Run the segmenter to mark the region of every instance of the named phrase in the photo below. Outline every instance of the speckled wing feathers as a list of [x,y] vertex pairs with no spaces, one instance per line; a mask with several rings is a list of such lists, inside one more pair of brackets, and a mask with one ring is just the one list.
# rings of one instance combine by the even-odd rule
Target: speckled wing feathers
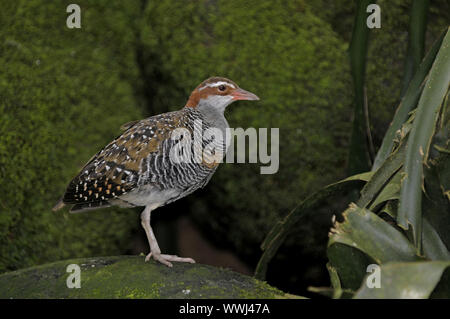
[[217,167],[217,165],[210,166],[194,163],[172,163],[169,157],[171,148],[178,142],[170,138],[172,131],[176,128],[183,127],[192,132],[194,128],[194,120],[200,118],[199,112],[186,108],[179,111],[167,113],[151,117],[141,121],[130,122],[124,125],[125,132],[110,143],[92,158],[69,184],[63,198],[64,204],[74,204],[71,211],[91,209],[109,206],[113,204],[123,206],[135,206],[134,202],[128,202],[123,199],[125,194],[132,192],[139,194],[139,190],[145,185],[152,184],[159,190],[170,189],[179,189],[179,194],[176,198],[164,199],[166,204],[186,195],[205,185]]

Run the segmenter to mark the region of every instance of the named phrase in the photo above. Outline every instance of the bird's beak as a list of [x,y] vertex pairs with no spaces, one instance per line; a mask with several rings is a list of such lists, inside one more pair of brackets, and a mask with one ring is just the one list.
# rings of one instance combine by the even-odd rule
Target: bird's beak
[[259,100],[259,97],[252,93],[247,91],[240,88],[236,89],[230,94],[233,96],[233,101],[240,100]]

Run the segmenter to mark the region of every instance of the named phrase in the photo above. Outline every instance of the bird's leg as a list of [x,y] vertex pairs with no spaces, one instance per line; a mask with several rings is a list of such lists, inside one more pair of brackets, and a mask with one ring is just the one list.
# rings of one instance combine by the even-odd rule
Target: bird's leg
[[170,255],[162,254],[152,229],[150,225],[150,215],[153,208],[152,206],[146,206],[144,210],[141,214],[141,224],[144,229],[146,233],[150,248],[150,253],[146,256],[145,261],[149,261],[151,257],[160,262],[168,266],[168,267],[172,267],[172,263],[169,261],[183,262],[196,263],[192,258],[185,258],[179,257],[175,255]]

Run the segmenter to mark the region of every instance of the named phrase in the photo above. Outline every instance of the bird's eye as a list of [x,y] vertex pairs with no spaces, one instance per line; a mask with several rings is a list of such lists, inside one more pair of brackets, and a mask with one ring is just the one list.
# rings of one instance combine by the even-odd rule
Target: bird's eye
[[224,91],[226,90],[226,86],[224,85],[220,85],[218,88],[219,90],[223,92]]

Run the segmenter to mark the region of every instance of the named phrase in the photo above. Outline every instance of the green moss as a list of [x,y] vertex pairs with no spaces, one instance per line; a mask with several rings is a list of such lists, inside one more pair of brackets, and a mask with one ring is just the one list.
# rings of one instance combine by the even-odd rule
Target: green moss
[[[249,277],[231,271],[198,264],[175,264],[172,269],[153,261],[145,263],[143,257],[120,256],[122,257],[109,257],[67,260],[8,273],[0,275],[0,298],[147,298],[284,298],[284,293],[264,283]],[[81,269],[81,288],[67,289],[66,282],[68,275],[65,268],[70,264],[78,264]]]
[[35,1],[6,2],[2,4],[2,27],[0,31],[0,90],[0,194],[0,272],[64,258],[100,254],[115,254],[123,251],[128,247],[132,230],[138,227],[138,216],[115,209],[91,214],[70,215],[66,212],[51,213],[52,207],[63,193],[67,184],[85,162],[103,146],[118,134],[120,125],[128,121],[143,117],[133,85],[137,80],[138,73],[131,44],[134,40],[134,31],[127,23],[139,8],[139,1],[127,2],[127,7],[116,3],[112,5],[107,1],[78,1],[82,11],[82,29],[70,29],[66,28],[66,7],[71,1]]

